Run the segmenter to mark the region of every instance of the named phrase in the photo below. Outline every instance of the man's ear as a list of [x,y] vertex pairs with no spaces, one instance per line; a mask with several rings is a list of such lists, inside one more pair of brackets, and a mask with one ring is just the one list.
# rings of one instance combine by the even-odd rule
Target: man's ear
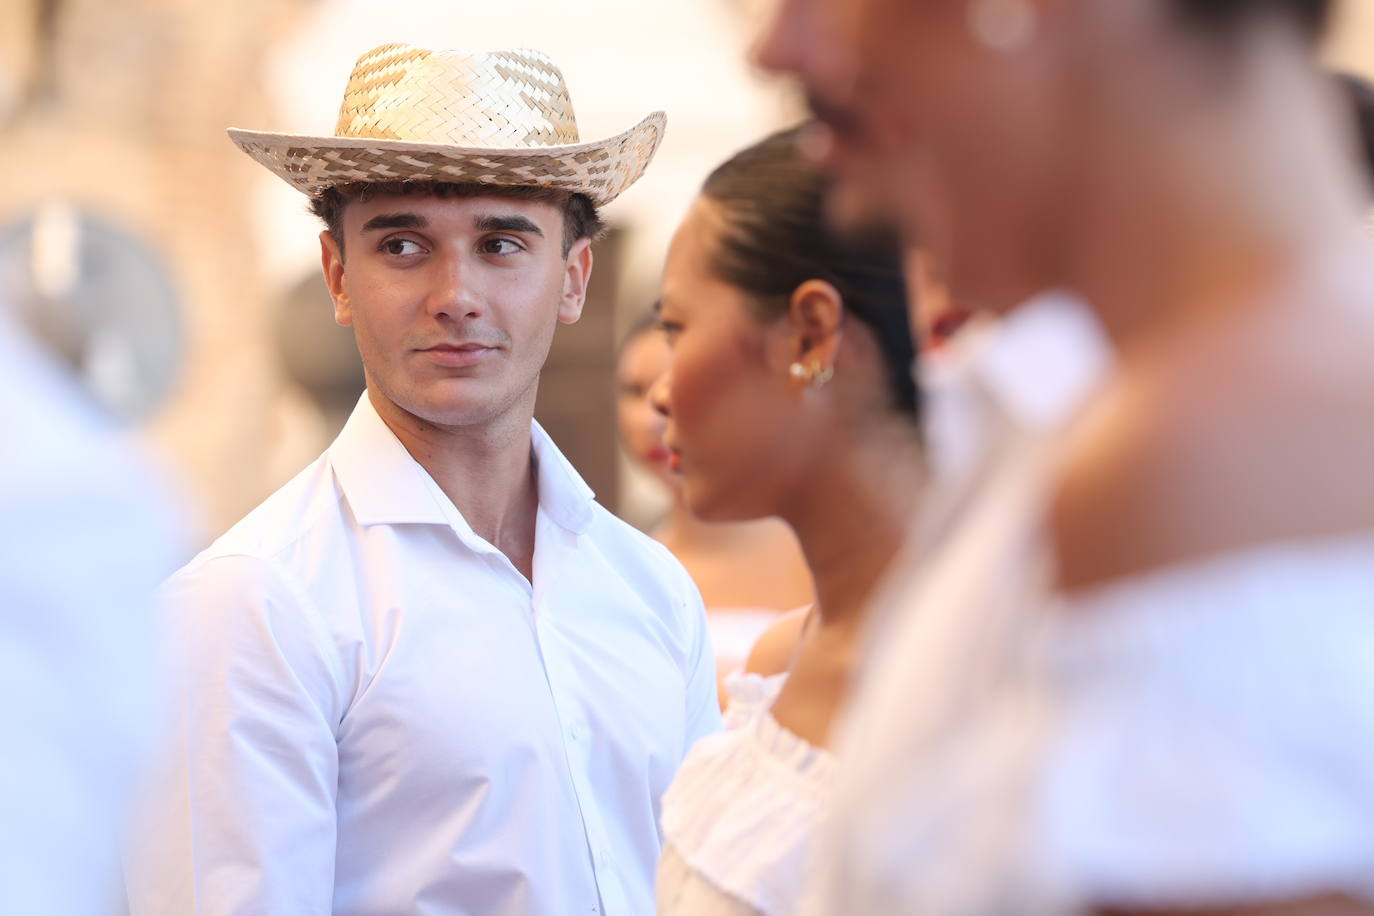
[[351,306],[344,282],[345,269],[342,251],[333,236],[327,229],[320,233],[321,253],[321,261],[324,275],[334,306],[335,322],[342,326],[350,326],[352,322]]
[[593,266],[593,257],[590,239],[584,237],[575,242],[567,255],[562,295],[558,311],[558,320],[566,324],[574,323],[579,319],[585,304],[587,289]]
[[817,370],[833,369],[843,337],[844,313],[843,299],[837,289],[826,280],[810,279],[799,285],[791,295],[787,317],[793,331],[795,343],[794,360],[808,369]]

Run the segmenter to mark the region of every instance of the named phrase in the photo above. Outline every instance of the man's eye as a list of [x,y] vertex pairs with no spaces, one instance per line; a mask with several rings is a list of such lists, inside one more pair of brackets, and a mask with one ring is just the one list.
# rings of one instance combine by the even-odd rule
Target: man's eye
[[493,238],[484,241],[481,246],[482,252],[486,254],[493,254],[502,255],[511,254],[521,250],[521,246],[512,239],[504,238]]
[[386,240],[382,243],[381,250],[387,254],[397,256],[411,255],[423,252],[422,248],[415,240],[400,238]]

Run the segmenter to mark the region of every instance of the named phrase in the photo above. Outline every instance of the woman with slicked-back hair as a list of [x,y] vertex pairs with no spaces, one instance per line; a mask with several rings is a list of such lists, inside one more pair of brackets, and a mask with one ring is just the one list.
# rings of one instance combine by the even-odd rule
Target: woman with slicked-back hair
[[[1374,256],[1362,222],[1369,195],[1348,96],[1319,64],[1315,48],[1332,12],[1328,0],[786,0],[758,52],[763,64],[801,75],[830,130],[812,146],[850,188],[882,188],[906,235],[933,253],[959,303],[1024,318],[1019,303],[1041,290],[1065,290],[1082,297],[1110,338],[1115,360],[1103,387],[1051,437],[1009,426],[1003,447],[877,631],[844,727],[832,827],[815,866],[822,912],[988,916],[995,914],[1372,914],[1374,905]],[[1039,377],[1001,376],[1004,389],[1036,392]]]
[[794,530],[815,581],[816,604],[781,621],[757,643],[744,672],[730,680],[725,732],[702,739],[690,753],[661,804],[665,846],[657,881],[658,911],[666,916],[737,916],[790,913],[797,905],[814,831],[825,811],[833,763],[829,749],[831,721],[847,693],[864,615],[876,583],[902,542],[921,476],[919,397],[912,375],[914,352],[899,252],[893,238],[846,239],[828,230],[824,221],[825,178],[797,148],[798,130],[778,133],[734,155],[712,173],[676,234],[665,267],[659,318],[672,350],[669,366],[649,394],[668,424],[665,435],[688,508],[707,521],[735,521],[778,516]]

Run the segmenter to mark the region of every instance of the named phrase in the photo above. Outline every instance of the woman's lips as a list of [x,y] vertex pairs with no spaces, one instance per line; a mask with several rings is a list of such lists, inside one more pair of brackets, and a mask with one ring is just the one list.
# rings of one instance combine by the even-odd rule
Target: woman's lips
[[649,449],[645,454],[645,460],[652,464],[662,464],[667,463],[671,456],[671,452],[665,446],[656,446]]

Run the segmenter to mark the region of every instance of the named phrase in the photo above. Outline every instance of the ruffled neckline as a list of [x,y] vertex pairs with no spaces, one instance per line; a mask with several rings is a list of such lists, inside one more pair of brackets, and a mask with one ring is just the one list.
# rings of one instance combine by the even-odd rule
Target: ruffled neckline
[[788,676],[741,673],[728,678],[726,684],[731,700],[726,712],[727,730],[701,739],[688,754],[663,801],[662,824],[666,843],[698,878],[765,914],[794,912],[807,871],[813,837],[827,810],[836,758],[829,750],[812,745],[778,724],[770,710]]
[[786,682],[788,676],[786,672],[768,676],[747,672],[739,672],[727,678],[726,687],[731,699],[725,714],[726,729],[738,730],[752,738],[761,752],[795,776],[822,782],[828,779],[834,767],[834,754],[827,749],[812,744],[780,724],[772,714],[772,707]]

